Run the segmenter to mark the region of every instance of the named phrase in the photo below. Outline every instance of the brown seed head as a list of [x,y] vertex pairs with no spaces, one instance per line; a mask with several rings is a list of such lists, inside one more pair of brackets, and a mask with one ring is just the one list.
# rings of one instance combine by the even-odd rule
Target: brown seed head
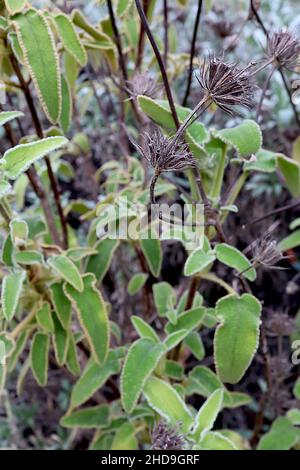
[[142,73],[138,72],[133,76],[132,80],[128,81],[126,89],[131,96],[131,99],[136,99],[136,97],[140,95],[144,95],[150,98],[156,98],[160,91],[161,87],[149,73],[146,72]]
[[156,171],[157,173],[169,171],[179,171],[196,166],[196,162],[189,150],[187,144],[186,144],[178,138],[174,137],[167,137],[163,135],[161,131],[157,129],[151,135],[147,133],[143,134],[142,139],[142,144],[141,146],[134,142],[133,144],[140,155],[146,159]]
[[183,449],[184,445],[184,441],[182,436],[178,434],[178,431],[165,423],[161,421],[154,427],[152,434],[152,450],[179,450]]
[[267,236],[262,237],[255,242],[253,246],[253,255],[252,262],[255,264],[260,264],[267,267],[272,268],[277,263],[284,258],[283,254],[278,247],[276,240],[272,239],[269,235],[265,235]]
[[254,93],[256,88],[252,80],[248,71],[254,65],[251,63],[243,69],[239,68],[236,64],[231,63],[227,63],[221,58],[214,56],[210,56],[204,60],[200,68],[199,76],[196,77],[207,99],[211,99],[216,105],[229,114],[233,114],[233,109],[237,106],[243,106],[249,108],[253,105],[253,101]]
[[281,31],[273,32],[270,36],[268,42],[267,54],[269,58],[273,58],[281,67],[285,68],[290,71],[294,70],[300,66],[300,41],[298,37],[291,32],[287,30],[279,30]]

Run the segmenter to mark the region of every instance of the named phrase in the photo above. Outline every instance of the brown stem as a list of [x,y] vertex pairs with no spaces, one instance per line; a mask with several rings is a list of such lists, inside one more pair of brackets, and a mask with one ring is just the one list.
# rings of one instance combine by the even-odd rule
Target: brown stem
[[191,280],[189,288],[187,301],[186,310],[190,309],[192,306],[193,302],[200,280],[198,277],[194,276]]
[[280,68],[279,67],[279,71],[283,81],[284,86],[288,95],[289,100],[294,114],[297,125],[299,128],[300,130],[300,121],[298,113],[295,105],[293,101],[290,89],[285,75],[283,70]]
[[193,36],[191,45],[190,58],[189,69],[187,86],[184,98],[182,104],[184,107],[186,104],[189,96],[192,78],[193,65],[193,61],[195,53],[196,47],[196,42],[199,24],[201,15],[203,0],[198,0],[198,6],[194,27]]
[[264,33],[267,38],[269,37],[268,31],[264,25],[263,21],[261,19],[259,14],[258,13],[254,4],[254,0],[250,0],[250,8],[253,14],[257,21]]
[[267,218],[278,214],[294,208],[299,206],[300,205],[300,201],[299,199],[287,205],[286,205],[273,210],[264,215],[260,217],[250,221],[245,224],[244,223],[244,227],[255,224],[262,221]]
[[[141,66],[143,57],[144,46],[145,40],[145,32],[142,22],[140,25],[140,31],[138,44],[138,48],[136,64],[136,69],[139,70]],[[145,13],[146,17],[147,17],[149,6],[149,2],[148,0],[144,0],[143,2],[143,6]]]
[[169,82],[163,60],[153,35],[151,31],[143,8],[140,0],[135,0],[136,6],[142,23],[145,31],[147,35],[152,47],[158,63],[162,77],[164,86],[169,104],[172,115],[177,129],[180,127],[180,123],[177,114]]
[[[144,302],[145,302],[147,317],[151,317],[151,302],[150,291],[149,287],[146,282],[143,288]],[[141,268],[142,272],[149,274],[149,270],[147,267],[147,265],[143,254],[139,247],[137,245],[133,245]]]
[[256,115],[256,120],[258,123],[260,116],[264,99],[268,88],[272,77],[275,70],[276,70],[276,66],[273,65],[273,66],[268,75],[265,81],[262,91],[259,103],[257,108]]
[[[68,246],[68,242],[67,223],[63,211],[60,198],[60,193],[58,188],[58,184],[56,178],[54,174],[50,160],[46,155],[45,160],[48,174],[52,191],[53,191],[55,203],[57,209],[61,224],[63,237],[63,243],[60,242],[59,245],[66,249]],[[23,76],[18,63],[14,56],[11,54],[10,58],[15,72],[18,78],[24,94],[27,104],[29,108],[36,131],[39,138],[42,139],[44,136],[41,124],[38,116],[36,110],[30,90]]]

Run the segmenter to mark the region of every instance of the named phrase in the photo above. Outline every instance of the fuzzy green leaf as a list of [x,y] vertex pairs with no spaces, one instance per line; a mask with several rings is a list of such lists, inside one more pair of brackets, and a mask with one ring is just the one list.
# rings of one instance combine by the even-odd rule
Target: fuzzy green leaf
[[52,123],[57,123],[61,112],[61,82],[59,60],[55,44],[55,40],[53,34],[46,18],[42,13],[30,8],[26,13],[19,14],[13,18],[19,42],[23,52],[26,64],[29,69],[32,79],[37,90],[40,101],[47,116]]
[[75,289],[80,292],[84,291],[83,290],[83,281],[79,272],[75,265],[70,259],[65,256],[61,255],[57,255],[48,259],[48,264],[54,271],[60,275],[62,279],[63,279]]
[[160,316],[165,316],[168,311],[174,307],[176,300],[176,296],[174,290],[170,284],[166,282],[161,282],[153,285],[153,293],[155,304],[157,311]]
[[205,356],[205,351],[203,343],[201,337],[199,333],[195,331],[191,331],[185,339],[184,342],[185,345],[200,362]]
[[117,0],[117,4],[116,11],[117,15],[121,17],[121,16],[125,15],[131,6],[133,2],[133,0]]
[[215,258],[215,254],[213,250],[205,251],[202,249],[198,249],[191,253],[186,261],[184,268],[184,276],[191,276],[204,270],[212,263],[214,262]]
[[24,281],[26,277],[26,271],[20,271],[8,275],[4,277],[2,282],[1,299],[2,307],[4,316],[7,321],[11,321],[16,311],[18,304],[22,291]]
[[128,284],[127,290],[130,295],[134,295],[139,292],[146,282],[148,277],[148,274],[144,273],[137,273],[133,275]]
[[217,245],[215,250],[217,259],[224,264],[230,267],[236,269],[240,273],[245,271],[243,274],[248,280],[253,281],[256,279],[256,273],[255,269],[251,267],[251,263],[250,262],[243,253],[242,253],[236,248],[225,243],[222,243]]
[[109,409],[108,405],[97,405],[99,406],[90,407],[74,411],[62,417],[60,421],[60,425],[65,427],[70,428],[78,427],[84,429],[101,428],[107,426],[109,423]]
[[147,261],[147,263],[153,276],[158,277],[160,273],[161,269],[162,261],[162,252],[160,240],[155,238],[153,239],[141,239],[140,244],[142,251]]
[[133,424],[129,422],[125,422],[118,428],[113,439],[111,446],[111,450],[116,451],[125,449],[128,450],[138,450],[138,444],[137,440],[135,436],[135,428]]
[[298,430],[294,427],[288,419],[284,417],[278,417],[273,423],[269,432],[263,435],[258,445],[257,450],[290,450],[296,443],[299,439],[299,434]]
[[50,285],[50,289],[52,301],[54,305],[55,311],[64,329],[68,329],[70,324],[71,318],[71,310],[72,308],[70,300],[66,296],[63,290],[63,282],[57,282]]
[[43,258],[41,253],[37,251],[33,250],[28,250],[24,251],[21,251],[14,254],[14,259],[17,264],[29,265],[38,264],[43,264]]
[[0,112],[0,126],[2,126],[11,120],[15,118],[24,116],[25,115],[21,112],[17,111],[3,111],[5,112]]
[[34,142],[25,144],[21,144],[6,151],[1,161],[1,165],[9,178],[15,180],[19,175],[27,170],[31,165],[51,152],[61,147],[67,143],[67,139],[63,137],[50,137]]
[[50,332],[54,332],[54,325],[51,313],[51,308],[49,303],[48,302],[44,302],[40,309],[37,311],[36,316],[37,321],[39,325],[44,331],[48,333]]
[[86,268],[86,272],[94,273],[96,277],[98,282],[102,281],[109,268],[111,261],[115,251],[119,245],[119,241],[118,240],[106,238],[106,239],[101,240],[96,244],[95,249],[97,252],[97,254],[92,255],[88,260]]
[[192,415],[189,409],[176,390],[171,385],[164,381],[155,377],[150,377],[147,381],[144,387],[143,393],[151,408],[152,408],[163,418],[172,425],[177,425],[180,421],[182,430],[185,434],[190,427],[193,421]]
[[10,15],[13,15],[23,10],[27,2],[27,0],[5,0],[5,5]]
[[70,285],[65,285],[65,292],[73,304],[77,314],[81,326],[85,334],[95,361],[101,364],[105,361],[108,351],[110,336],[110,332],[108,318],[105,303],[99,291],[95,286],[96,280],[94,276],[95,275],[87,274],[83,276],[83,291],[80,293]]
[[165,329],[167,333],[172,333],[181,330],[185,330],[189,332],[196,328],[200,326],[207,310],[203,307],[195,307],[197,308],[190,309],[181,314],[177,318],[177,322],[175,325],[169,322],[166,326]]
[[59,123],[65,134],[66,133],[67,133],[70,128],[71,124],[72,114],[72,99],[71,90],[69,85],[65,77],[62,74],[61,78],[62,88],[62,106],[61,115],[59,121]]
[[277,159],[278,167],[282,174],[289,190],[294,197],[298,197],[300,194],[300,164],[296,161],[289,158],[284,155],[278,155]]
[[195,419],[195,424],[192,430],[193,438],[196,442],[202,439],[207,432],[211,430],[218,415],[222,407],[224,392],[223,387],[214,391],[205,402],[201,407]]
[[233,128],[227,129],[223,129],[218,131],[214,130],[212,131],[212,135],[236,150],[239,156],[248,156],[252,154],[256,154],[260,149],[262,144],[262,136],[260,128],[255,121],[249,120],[245,120],[240,124]]
[[261,172],[270,173],[275,172],[277,167],[277,158],[279,154],[264,149],[260,149],[255,155],[255,159],[251,159],[251,160],[244,163],[244,171],[257,171]]
[[249,294],[245,294],[240,297],[233,294],[225,297],[218,301],[216,305],[217,314],[221,319],[221,323],[216,330],[214,340],[214,355],[215,363],[218,374],[223,382],[236,383],[241,379],[250,364],[258,346],[261,306],[257,299]]
[[49,341],[49,336],[43,333],[37,332],[34,336],[32,341],[30,354],[31,360],[31,368],[34,376],[39,385],[43,386],[47,384],[48,370],[48,363]]
[[131,413],[133,410],[142,392],[144,384],[157,365],[159,360],[166,350],[163,345],[148,339],[142,338],[133,343],[129,349],[123,368],[121,378],[121,396],[123,407],[127,413]]
[[203,438],[200,443],[198,448],[202,450],[219,450],[223,451],[228,450],[232,451],[233,450],[237,450],[237,448],[235,444],[227,437],[218,432],[208,432]]
[[59,366],[63,366],[65,364],[69,345],[69,332],[63,328],[61,323],[55,313],[53,313],[52,317],[54,325],[54,333],[52,337],[54,349],[56,359]]
[[100,365],[92,360],[89,361],[85,369],[77,382],[74,386],[72,390],[71,399],[71,403],[72,407],[76,407],[87,401],[107,380],[110,376],[118,373],[120,368],[119,360],[115,352],[110,352],[104,364]]
[[58,13],[60,14],[54,15],[54,20],[61,40],[64,47],[68,53],[72,55],[75,60],[82,66],[86,65],[87,59],[87,55],[85,50],[81,43],[80,38],[72,22],[68,16],[62,13]]
[[153,341],[158,342],[159,338],[153,328],[141,318],[133,315],[130,318],[131,322],[141,338],[145,338],[153,340]]

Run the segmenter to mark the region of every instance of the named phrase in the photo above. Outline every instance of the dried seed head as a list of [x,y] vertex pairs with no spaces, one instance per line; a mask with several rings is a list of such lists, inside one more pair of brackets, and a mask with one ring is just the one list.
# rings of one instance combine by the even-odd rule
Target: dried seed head
[[294,70],[300,66],[300,41],[298,37],[291,32],[287,30],[280,30],[271,34],[268,41],[267,56],[277,62],[281,67],[285,68],[290,71]]
[[178,430],[171,427],[164,422],[160,421],[154,428],[152,434],[152,450],[180,450],[184,448],[184,441],[182,436],[178,434]]
[[276,240],[272,239],[269,234],[257,240],[252,247],[253,251],[253,255],[252,262],[255,264],[262,265],[266,267],[273,268],[275,264],[284,258],[284,257],[281,251],[278,247]]
[[295,324],[293,318],[289,317],[288,313],[279,312],[281,313],[272,312],[270,316],[266,321],[266,327],[268,336],[288,336],[292,334],[294,330]]
[[196,166],[196,162],[189,150],[187,145],[177,137],[165,137],[160,130],[156,130],[151,134],[145,133],[142,137],[142,144],[141,146],[134,142],[133,144],[141,156],[145,158],[158,173],[169,171],[179,171],[187,169],[187,168]]
[[235,26],[234,22],[229,21],[224,19],[225,20],[218,20],[218,19],[214,21],[208,21],[208,22],[215,34],[217,36],[222,39],[226,38],[229,36],[233,35]]
[[234,106],[243,106],[249,108],[253,105],[253,98],[256,87],[250,77],[249,70],[254,64],[251,63],[243,69],[239,68],[236,64],[230,63],[226,63],[223,59],[223,57],[219,58],[215,56],[208,56],[200,67],[200,75],[196,77],[200,85],[207,100],[211,100],[224,111],[232,115]]
[[136,99],[140,95],[144,95],[148,97],[153,99],[157,97],[161,89],[161,85],[157,84],[154,78],[147,72],[143,73],[137,72],[130,81],[127,82],[128,87],[126,87],[127,91],[131,95],[131,99]]

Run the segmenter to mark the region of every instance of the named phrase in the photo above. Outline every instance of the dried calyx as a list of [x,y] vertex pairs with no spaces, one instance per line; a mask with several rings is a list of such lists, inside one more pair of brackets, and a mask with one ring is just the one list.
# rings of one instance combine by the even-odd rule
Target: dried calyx
[[130,99],[136,99],[138,95],[143,95],[153,99],[156,98],[161,90],[161,85],[157,84],[156,80],[148,73],[146,72],[141,73],[137,71],[130,82],[128,79],[126,90],[130,96]]
[[256,87],[251,78],[249,71],[253,67],[254,63],[250,63],[245,68],[240,68],[237,64],[224,62],[223,57],[217,57],[213,55],[204,60],[199,69],[199,74],[196,78],[203,92],[204,100],[213,102],[224,111],[230,114],[234,114],[235,107],[240,106],[250,108],[253,106],[254,95]]
[[300,66],[300,41],[298,37],[293,33],[288,30],[282,30],[275,32],[271,33],[268,40],[267,54],[269,58],[273,63],[279,67],[285,68],[290,71],[294,71],[298,67]]
[[270,268],[275,268],[276,263],[280,261],[285,258],[282,253],[277,244],[276,240],[272,239],[269,234],[260,238],[252,245],[253,255],[252,262],[254,266],[261,265]]
[[178,432],[178,430],[173,428],[166,423],[161,420],[154,428],[152,434],[152,450],[180,450],[184,448],[184,441],[182,436]]

